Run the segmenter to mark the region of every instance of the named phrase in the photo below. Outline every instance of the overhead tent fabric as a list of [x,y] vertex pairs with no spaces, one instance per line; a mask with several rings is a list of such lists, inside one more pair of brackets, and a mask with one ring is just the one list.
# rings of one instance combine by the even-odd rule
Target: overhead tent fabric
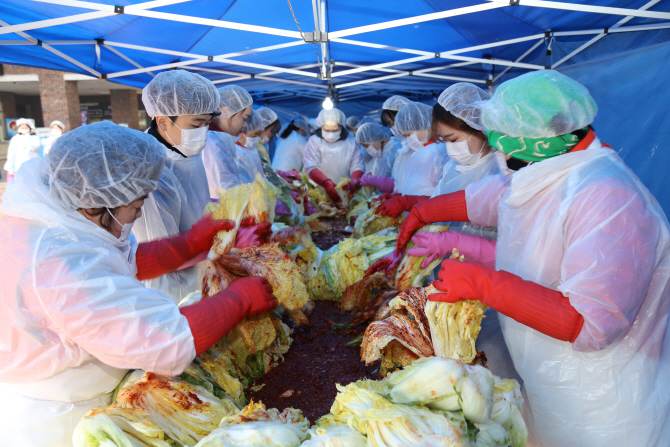
[[504,80],[534,70],[552,67],[587,85],[600,107],[594,126],[599,136],[621,154],[670,215],[670,196],[663,171],[670,165],[667,143],[670,139],[670,90],[667,86],[670,64],[670,0],[603,0],[574,2],[534,0],[330,0],[159,0],[151,1],[3,0],[0,4],[0,62],[81,73],[140,88],[145,86],[157,72],[173,68],[192,70],[222,86],[232,82],[248,89],[257,104],[274,107],[284,122],[294,111],[315,117],[327,95],[347,114],[362,116],[378,112],[384,98],[397,93],[432,105],[441,91],[455,82],[464,81],[494,88]]

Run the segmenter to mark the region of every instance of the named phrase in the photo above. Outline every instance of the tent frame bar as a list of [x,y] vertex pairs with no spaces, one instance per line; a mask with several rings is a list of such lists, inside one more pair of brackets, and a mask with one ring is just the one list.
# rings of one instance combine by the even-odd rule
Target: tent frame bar
[[[581,12],[595,13],[602,14],[628,16],[632,17],[670,20],[670,13],[621,8],[598,6],[543,0],[514,0],[515,6],[523,6],[545,8]],[[510,7],[510,0],[487,0],[485,1],[496,3],[503,3]]]

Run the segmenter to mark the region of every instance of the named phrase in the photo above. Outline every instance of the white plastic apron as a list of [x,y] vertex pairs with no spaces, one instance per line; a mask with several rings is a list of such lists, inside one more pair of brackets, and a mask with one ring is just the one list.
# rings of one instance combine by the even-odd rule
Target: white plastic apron
[[328,143],[319,137],[318,141],[321,152],[321,160],[319,168],[327,177],[337,184],[341,178],[349,178],[351,174],[351,162],[354,150],[358,150],[355,145],[350,140],[338,141],[332,144]]
[[435,173],[437,170],[442,171],[442,166],[435,166],[437,145],[431,144],[417,151],[409,149],[402,155],[398,155],[398,158],[402,157],[399,175],[401,176],[401,182],[400,189],[395,191],[405,195],[432,196],[437,183]]

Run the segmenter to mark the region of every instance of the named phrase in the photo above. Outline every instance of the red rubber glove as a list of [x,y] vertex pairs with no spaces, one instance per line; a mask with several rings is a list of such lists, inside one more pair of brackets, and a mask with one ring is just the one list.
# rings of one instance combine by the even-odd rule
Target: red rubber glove
[[372,264],[369,268],[365,273],[366,277],[377,272],[381,272],[390,273],[394,271],[398,267],[402,260],[404,255],[404,249],[398,253],[394,252],[379,260]]
[[526,281],[511,273],[504,271],[496,271],[475,263],[452,260],[445,260],[438,275],[440,280],[432,283],[436,288],[447,293],[433,294],[428,297],[430,301],[455,302],[462,300],[477,300],[520,323],[559,340],[573,342],[578,336],[585,320],[561,293],[532,282]]
[[271,223],[266,222],[258,225],[246,226],[241,226],[238,231],[235,243],[235,248],[246,248],[252,246],[262,245],[266,243],[271,235],[272,234]]
[[465,197],[465,191],[459,191],[452,193],[438,196],[415,205],[411,210],[400,229],[396,243],[397,250],[405,247],[415,231],[430,223],[441,222],[469,222]]
[[477,262],[491,269],[495,269],[495,259],[496,241],[487,239],[480,237],[461,233],[454,231],[445,231],[440,233],[420,232],[415,234],[411,240],[416,246],[408,250],[408,255],[419,257],[427,256],[421,265],[422,270],[427,268],[431,262],[437,259],[443,259],[449,257],[455,247],[469,261]]
[[375,213],[394,218],[398,217],[401,214],[406,211],[410,211],[417,204],[429,199],[429,196],[404,196],[401,195],[394,197],[387,201],[376,209]]
[[265,279],[258,277],[239,278],[232,282],[229,287],[218,294],[204,299],[193,305],[180,309],[181,314],[185,316],[189,324],[194,340],[196,355],[202,354],[222,338],[247,315],[266,311],[274,308],[279,304],[272,294],[272,287]]
[[316,183],[324,188],[327,194],[333,202],[337,203],[342,202],[338,192],[336,190],[336,184],[318,169],[312,169],[309,174],[310,179],[311,179]]
[[361,179],[364,173],[359,169],[352,174],[350,182],[348,184],[344,185],[343,189],[348,191],[348,196],[353,196],[357,190],[361,188]]
[[138,280],[146,280],[156,278],[176,270],[183,264],[211,248],[214,236],[220,231],[229,231],[235,227],[235,222],[231,220],[214,220],[210,213],[195,223],[191,229],[168,238],[139,244],[136,255],[136,261],[138,272],[136,276]]
[[373,202],[379,202],[384,203],[394,197],[397,197],[402,195],[398,193],[384,193],[379,196],[373,199],[372,198]]

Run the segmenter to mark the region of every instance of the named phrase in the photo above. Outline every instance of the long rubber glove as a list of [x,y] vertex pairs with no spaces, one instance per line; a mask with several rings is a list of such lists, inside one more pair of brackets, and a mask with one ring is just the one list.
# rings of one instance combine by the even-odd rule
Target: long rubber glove
[[459,191],[452,193],[438,196],[420,203],[416,205],[412,208],[400,229],[396,243],[396,250],[404,249],[412,236],[414,232],[426,225],[437,222],[469,222],[465,195],[465,191]]
[[432,301],[455,302],[462,300],[478,300],[501,313],[523,324],[558,340],[572,342],[578,337],[585,320],[561,293],[530,281],[526,281],[514,274],[504,271],[496,271],[475,263],[452,260],[445,260],[438,275],[440,280],[432,283],[436,288],[447,293],[433,294],[427,298]]
[[222,338],[247,315],[262,312],[275,308],[279,304],[272,294],[272,287],[265,279],[258,277],[246,277],[233,281],[227,289],[211,297],[202,299],[199,303],[180,309],[181,314],[185,316],[189,324],[194,341],[197,356],[207,350]]
[[415,234],[411,240],[416,246],[408,250],[408,255],[419,257],[427,256],[420,267],[423,269],[427,268],[433,260],[448,258],[452,253],[454,248],[458,249],[461,255],[465,256],[466,260],[477,262],[491,269],[495,269],[496,241],[472,235],[464,234],[453,231],[445,231],[440,233],[420,232]]
[[139,244],[136,255],[137,272],[137,279],[142,280],[153,279],[176,270],[183,264],[211,248],[214,236],[220,231],[229,231],[235,227],[235,222],[231,220],[213,220],[211,213],[202,218],[189,230],[168,238]]
[[341,198],[336,190],[336,184],[318,169],[312,169],[309,174],[310,179],[312,179],[316,183],[324,188],[326,192],[333,202],[337,203],[341,202]]
[[401,214],[406,211],[410,211],[414,206],[431,198],[427,196],[416,196],[409,195],[405,196],[397,196],[390,199],[380,206],[374,213],[394,218],[398,217]]
[[377,272],[384,272],[389,275],[395,271],[401,262],[405,253],[404,249],[399,252],[394,252],[380,259],[374,263],[365,272],[366,276],[369,276]]
[[364,174],[361,170],[353,171],[350,182],[343,186],[343,189],[348,191],[348,194],[350,197],[354,195],[357,190],[362,186],[361,179]]
[[394,190],[394,181],[393,177],[377,176],[369,174],[364,174],[361,179],[360,186],[371,186],[376,188],[383,193],[392,193]]

